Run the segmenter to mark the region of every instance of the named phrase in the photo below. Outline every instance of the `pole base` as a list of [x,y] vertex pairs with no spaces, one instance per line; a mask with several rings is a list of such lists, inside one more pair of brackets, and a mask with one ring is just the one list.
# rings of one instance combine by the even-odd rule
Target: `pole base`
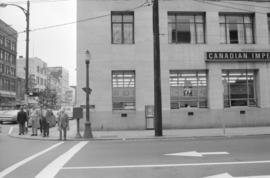
[[84,136],[82,137],[87,138],[93,138],[92,132],[91,129],[91,123],[89,122],[85,122],[85,125]]
[[79,133],[81,132],[77,132],[75,138],[82,138],[81,134]]

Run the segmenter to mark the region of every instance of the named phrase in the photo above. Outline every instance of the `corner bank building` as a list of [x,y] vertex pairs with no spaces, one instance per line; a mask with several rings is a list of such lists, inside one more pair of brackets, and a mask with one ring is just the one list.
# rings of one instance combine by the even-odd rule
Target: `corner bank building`
[[[159,13],[161,84],[163,119],[163,128],[168,129],[187,128],[226,127],[241,127],[270,125],[270,2],[265,0],[233,0],[229,1],[195,0],[159,0]],[[152,5],[144,0],[77,0],[77,67],[77,105],[85,105],[86,96],[81,88],[86,87],[86,77],[85,50],[91,51],[90,70],[90,87],[92,91],[90,98],[91,111],[90,118],[93,128],[97,130],[132,129],[147,129],[153,127],[154,81],[153,50],[153,36]]]

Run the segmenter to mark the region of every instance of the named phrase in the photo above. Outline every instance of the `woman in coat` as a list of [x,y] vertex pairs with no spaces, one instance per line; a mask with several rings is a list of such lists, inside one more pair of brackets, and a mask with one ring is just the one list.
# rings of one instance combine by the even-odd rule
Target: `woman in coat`
[[30,116],[30,118],[32,126],[32,135],[30,136],[37,136],[37,131],[40,126],[40,120],[39,122],[40,118],[40,112],[36,109],[35,109]]

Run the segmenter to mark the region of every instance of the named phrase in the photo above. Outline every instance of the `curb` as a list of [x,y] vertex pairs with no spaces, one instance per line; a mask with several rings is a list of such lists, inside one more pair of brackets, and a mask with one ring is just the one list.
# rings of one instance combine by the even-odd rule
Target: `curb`
[[[270,136],[270,133],[263,133],[259,134],[251,134],[231,135],[214,135],[206,136],[208,135],[198,136],[182,136],[172,135],[174,136],[166,135],[155,137],[155,136],[135,137],[121,137],[115,136],[117,137],[107,136],[95,137],[90,139],[78,138],[72,137],[74,138],[70,137],[65,141],[142,141],[147,140],[152,141],[171,140],[176,140],[174,139],[181,140],[187,140],[206,139],[225,139],[241,137],[247,137],[266,136]],[[51,137],[42,138],[42,136],[38,137],[32,137],[27,136],[27,137],[16,135],[12,133],[14,129],[11,127],[7,135],[13,138],[29,140],[49,141],[64,141],[54,137],[49,138]]]

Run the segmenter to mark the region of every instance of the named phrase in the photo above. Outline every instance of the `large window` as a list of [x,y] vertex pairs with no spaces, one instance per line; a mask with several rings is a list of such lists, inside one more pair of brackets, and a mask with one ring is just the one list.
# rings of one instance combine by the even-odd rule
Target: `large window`
[[111,17],[112,39],[112,43],[115,44],[133,44],[134,42],[134,13],[129,11],[127,12],[111,12]]
[[256,71],[252,70],[224,70],[222,73],[223,82],[224,90],[224,107],[241,106],[256,106],[257,102],[256,95],[256,82],[255,77]]
[[172,70],[174,71],[170,71],[170,93],[171,105],[171,109],[177,109],[190,107],[205,108],[207,107],[207,72],[205,71],[180,71],[176,70],[176,71]]
[[169,39],[169,43],[190,43],[194,44],[199,43],[205,43],[205,17],[204,13],[190,13],[172,12],[168,12],[168,19]]
[[268,38],[270,44],[270,14],[268,14],[267,18],[268,16]]
[[219,18],[220,24],[220,39],[221,43],[232,44],[250,44],[254,43],[253,23],[253,17],[255,17],[251,14],[240,14],[236,15],[228,14],[220,14]]
[[135,110],[135,71],[112,71],[112,100],[113,110]]

